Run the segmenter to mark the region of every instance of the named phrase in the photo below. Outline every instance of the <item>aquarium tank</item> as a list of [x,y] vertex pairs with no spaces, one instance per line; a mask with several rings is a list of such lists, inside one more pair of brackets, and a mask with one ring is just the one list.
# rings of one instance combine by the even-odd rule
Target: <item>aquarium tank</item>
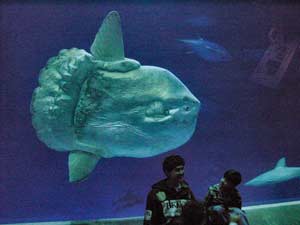
[[185,159],[184,178],[198,200],[204,200],[210,186],[218,183],[227,169],[237,169],[242,175],[242,183],[237,187],[242,197],[242,206],[248,214],[251,224],[300,225],[300,153],[300,100],[300,4],[295,2],[257,1],[37,1],[0,1],[1,126],[0,189],[0,224],[91,224],[138,224],[142,224],[148,194],[153,184],[166,177],[161,165],[165,158],[171,155],[179,155]]

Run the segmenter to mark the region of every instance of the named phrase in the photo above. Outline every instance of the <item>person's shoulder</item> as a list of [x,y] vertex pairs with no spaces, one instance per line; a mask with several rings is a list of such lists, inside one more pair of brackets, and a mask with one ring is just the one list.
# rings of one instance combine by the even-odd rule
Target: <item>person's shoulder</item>
[[167,187],[167,180],[165,179],[163,179],[157,182],[152,185],[152,190],[157,190],[166,189]]
[[195,198],[195,197],[191,188],[188,183],[184,180],[182,186],[183,193],[184,192],[188,193],[190,199],[191,198]]
[[220,185],[219,184],[216,184],[209,186],[208,190],[211,191],[218,191],[220,189]]
[[241,196],[239,190],[236,188],[235,187],[233,191],[234,193],[235,194],[239,196]]
[[148,195],[150,197],[153,199],[160,201],[162,201],[166,200],[167,196],[166,191],[165,193],[166,189],[166,180],[161,180],[152,185],[152,188]]
[[182,185],[183,188],[187,188],[190,189],[189,183],[185,180],[183,180]]
[[164,180],[161,180],[153,184],[150,191],[149,191],[148,195],[155,195],[153,196],[157,195],[157,193],[165,192],[166,191],[168,187],[167,186],[166,179],[162,179]]
[[220,192],[220,188],[219,184],[217,184],[209,186],[208,191],[208,195],[216,196],[218,192],[219,193]]

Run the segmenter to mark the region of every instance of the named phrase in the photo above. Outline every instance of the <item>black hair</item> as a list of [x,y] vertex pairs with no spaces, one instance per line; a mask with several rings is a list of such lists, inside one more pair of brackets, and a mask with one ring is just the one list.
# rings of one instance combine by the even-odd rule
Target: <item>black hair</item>
[[240,184],[242,180],[242,176],[241,176],[240,172],[233,169],[229,169],[231,170],[227,170],[224,174],[224,178],[228,181],[232,183],[236,186]]
[[185,161],[184,160],[181,156],[177,155],[171,155],[167,157],[166,157],[163,162],[163,170],[166,174],[166,172],[170,172],[175,168],[178,166],[183,165],[183,166],[185,165]]

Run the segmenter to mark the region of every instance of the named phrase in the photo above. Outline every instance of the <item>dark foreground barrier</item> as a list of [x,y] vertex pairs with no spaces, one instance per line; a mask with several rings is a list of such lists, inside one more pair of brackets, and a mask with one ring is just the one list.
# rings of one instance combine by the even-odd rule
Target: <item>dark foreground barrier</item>
[[[294,202],[289,202],[270,204],[250,206],[242,208],[247,212],[248,219],[251,225],[300,225],[300,201],[292,201]],[[131,217],[129,218],[109,219],[105,219],[90,221],[72,221],[50,222],[27,223],[9,224],[10,225],[143,225],[143,217]]]

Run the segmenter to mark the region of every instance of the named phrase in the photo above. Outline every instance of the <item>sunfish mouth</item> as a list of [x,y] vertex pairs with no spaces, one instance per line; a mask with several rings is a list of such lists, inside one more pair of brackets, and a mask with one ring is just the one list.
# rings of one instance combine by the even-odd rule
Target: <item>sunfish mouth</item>
[[173,117],[170,115],[162,117],[147,117],[143,120],[146,122],[153,122],[151,123],[155,122],[157,123],[161,122],[164,122],[169,120]]
[[145,117],[144,121],[147,122],[157,122],[155,123],[164,122],[171,120],[175,114],[176,113],[180,110],[177,107],[176,109],[172,109],[168,110],[168,114],[167,115],[159,114],[148,116]]

